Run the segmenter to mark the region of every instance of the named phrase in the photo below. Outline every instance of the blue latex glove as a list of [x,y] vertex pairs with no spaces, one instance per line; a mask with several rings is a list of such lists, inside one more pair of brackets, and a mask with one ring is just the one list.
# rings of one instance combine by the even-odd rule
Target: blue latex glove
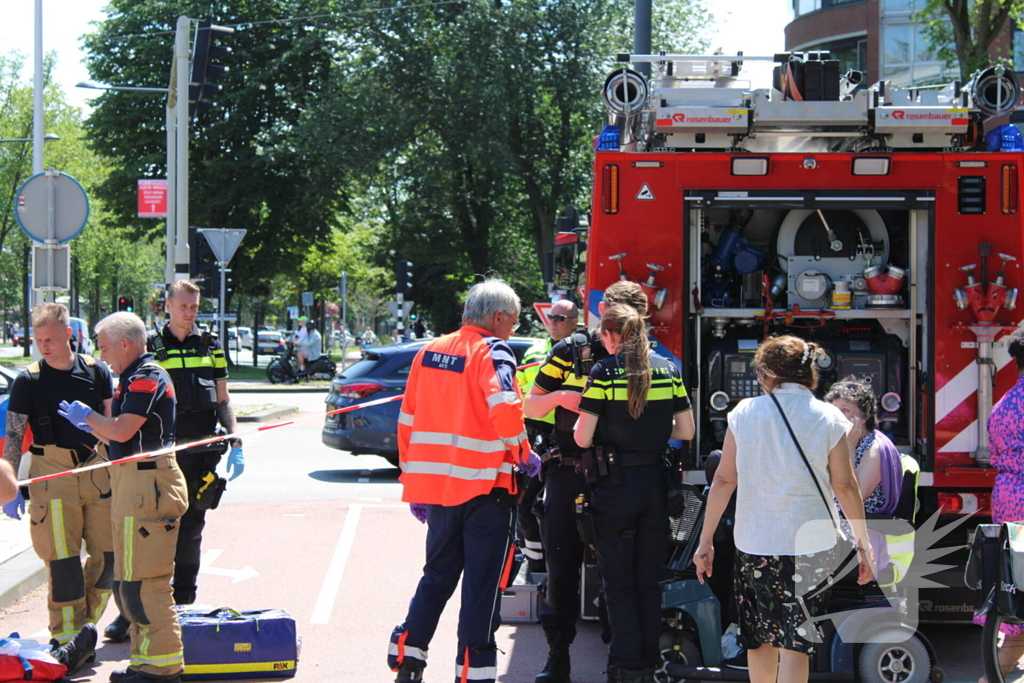
[[244,457],[241,445],[236,447],[232,447],[229,453],[227,464],[227,472],[230,476],[229,481],[233,480],[240,476],[244,470]]
[[87,405],[77,400],[71,404],[66,401],[62,401],[59,406],[58,414],[67,419],[73,424],[81,428],[80,425],[85,424],[89,415],[95,411]]
[[86,433],[91,434],[94,432],[94,429],[85,422],[81,422],[75,426]]
[[520,463],[519,468],[530,477],[535,477],[539,475],[542,467],[542,460],[532,449],[529,455],[524,462]]
[[15,498],[8,503],[2,506],[3,513],[14,520],[20,520],[22,515],[26,509],[26,502],[20,490],[19,490]]
[[410,511],[415,518],[422,523],[426,523],[429,510],[428,505],[417,503],[410,503]]

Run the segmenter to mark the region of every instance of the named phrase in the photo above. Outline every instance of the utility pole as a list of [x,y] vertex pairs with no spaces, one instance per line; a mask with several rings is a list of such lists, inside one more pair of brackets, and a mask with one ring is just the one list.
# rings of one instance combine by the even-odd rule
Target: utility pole
[[176,166],[175,211],[176,233],[175,260],[175,278],[187,279],[189,275],[188,214],[188,187],[189,177],[188,154],[189,104],[189,36],[191,21],[186,15],[177,18],[174,53],[175,83],[172,84],[176,91],[175,111],[176,135]]
[[[634,54],[651,54],[651,26],[652,0],[635,0],[634,41]],[[651,69],[650,62],[640,62],[635,65],[636,70],[649,78]]]

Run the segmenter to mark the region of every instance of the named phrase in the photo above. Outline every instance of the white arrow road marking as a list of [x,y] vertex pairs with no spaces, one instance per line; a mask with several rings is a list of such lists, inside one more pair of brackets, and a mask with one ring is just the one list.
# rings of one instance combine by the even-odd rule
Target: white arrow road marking
[[231,584],[256,577],[261,574],[247,565],[245,565],[242,569],[236,570],[221,568],[216,568],[211,565],[219,558],[223,551],[219,549],[211,549],[204,552],[201,558],[199,573],[212,575],[223,576],[232,578]]

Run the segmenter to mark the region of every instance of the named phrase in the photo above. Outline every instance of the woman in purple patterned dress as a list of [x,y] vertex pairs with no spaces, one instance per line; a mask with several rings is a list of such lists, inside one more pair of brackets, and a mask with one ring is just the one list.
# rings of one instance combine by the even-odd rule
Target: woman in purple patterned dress
[[[993,408],[987,423],[990,453],[990,464],[998,470],[992,493],[992,517],[994,523],[1017,522],[1024,520],[1024,328],[1019,328],[1006,338],[1010,355],[1015,358],[1019,375],[1016,383],[999,401]],[[1015,666],[1024,652],[1024,625],[1003,624],[1001,629],[1006,638],[998,653],[999,663],[1005,677]],[[984,624],[984,617],[975,616],[975,623]],[[978,683],[987,683],[987,678],[982,677]]]

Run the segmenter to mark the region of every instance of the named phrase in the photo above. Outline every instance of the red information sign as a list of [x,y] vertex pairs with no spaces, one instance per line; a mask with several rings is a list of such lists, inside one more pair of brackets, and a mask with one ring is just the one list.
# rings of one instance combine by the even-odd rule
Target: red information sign
[[163,179],[139,179],[138,184],[138,217],[148,217],[167,218],[167,181]]

